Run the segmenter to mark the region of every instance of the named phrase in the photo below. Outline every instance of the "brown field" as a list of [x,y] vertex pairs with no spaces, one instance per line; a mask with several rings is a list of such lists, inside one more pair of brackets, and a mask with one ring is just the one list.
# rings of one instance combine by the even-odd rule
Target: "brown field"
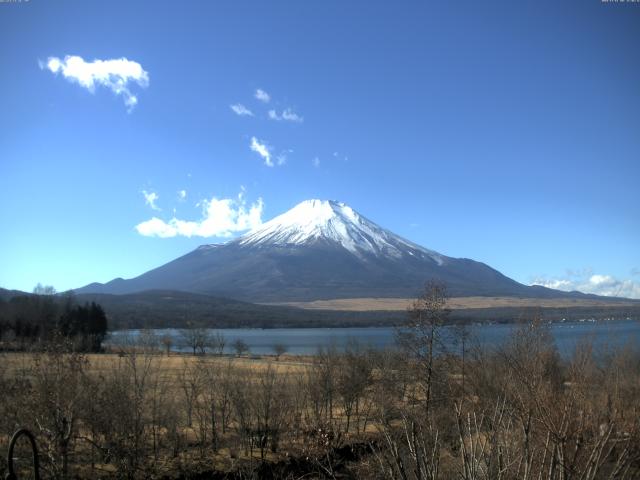
[[[261,374],[270,367],[278,374],[289,375],[302,374],[311,363],[311,357],[283,355],[279,360],[270,355],[245,357],[204,355],[193,355],[173,352],[168,356],[159,352],[150,356],[153,366],[162,369],[164,378],[178,378],[179,374],[187,367],[198,366],[202,368],[225,366],[231,361],[236,368],[257,374]],[[5,373],[10,376],[26,371],[33,366],[34,355],[28,353],[3,353],[1,357]],[[85,354],[89,373],[100,373],[109,371],[123,359],[119,353],[105,353],[103,354]]]
[[[563,299],[545,299],[502,297],[453,297],[448,299],[447,306],[454,310],[511,307],[516,307],[520,308],[531,307],[567,308],[572,307],[611,307],[638,306],[638,302],[622,300],[576,299],[567,298]],[[369,311],[406,311],[415,299],[405,298],[348,298],[342,299],[319,300],[306,302],[292,302],[272,303],[268,305],[281,305],[313,310]]]

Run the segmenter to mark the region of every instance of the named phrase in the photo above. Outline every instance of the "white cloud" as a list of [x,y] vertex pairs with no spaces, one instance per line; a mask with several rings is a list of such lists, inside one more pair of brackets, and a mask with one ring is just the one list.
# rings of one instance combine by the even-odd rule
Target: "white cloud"
[[40,62],[40,68],[45,68],[55,74],[61,73],[67,80],[77,83],[94,94],[96,85],[107,87],[116,95],[121,95],[129,112],[138,104],[137,96],[131,93],[129,87],[130,83],[135,83],[145,89],[149,83],[149,75],[138,62],[132,61],[125,58],[104,60],[95,60],[87,63],[81,56],[66,56],[63,60],[57,57],[49,57],[46,63]]
[[312,161],[313,166],[317,168],[320,166],[320,159],[318,157],[314,157]]
[[269,102],[271,98],[269,94],[265,91],[261,89],[257,89],[255,92],[254,97],[260,101],[265,103]]
[[592,275],[589,279],[589,283],[595,286],[600,287],[608,287],[612,286],[616,284],[616,280],[612,277],[608,275],[601,275],[595,274],[597,275]]
[[162,220],[154,216],[152,219],[146,221],[139,224],[135,227],[139,234],[146,236],[155,236],[163,238],[167,238],[176,236],[176,232],[174,227],[166,223]]
[[289,109],[285,109],[282,114],[282,116],[283,120],[301,123],[304,119],[291,110]]
[[264,160],[265,165],[271,167],[275,166],[272,160],[271,148],[265,143],[260,141],[255,137],[251,137],[250,149],[259,154]]
[[246,107],[242,104],[238,103],[239,104],[230,105],[231,110],[235,113],[240,116],[254,116],[253,112]]
[[579,275],[572,271],[568,271],[570,278],[552,278],[542,277],[534,279],[531,285],[539,285],[564,291],[578,291],[586,293],[599,295],[640,299],[640,284],[628,279],[619,279],[610,275],[592,274],[589,269],[584,269],[584,275]]
[[298,123],[302,123],[305,119],[294,112],[290,108],[286,108],[281,114],[278,114],[276,110],[268,110],[268,117],[273,120],[280,121],[288,121]]
[[576,290],[573,282],[569,280],[557,279],[536,278],[532,283],[532,285],[538,285],[553,289],[561,290],[566,291],[571,291]]
[[150,206],[153,210],[160,211],[161,209],[157,206],[155,202],[159,199],[159,195],[157,193],[153,192],[148,192],[144,190],[140,193],[142,193],[145,199],[145,203]]
[[247,205],[244,199],[244,190],[242,189],[237,199],[230,198],[226,199],[218,199],[213,197],[209,200],[205,199],[200,203],[202,207],[202,218],[197,221],[181,220],[174,217],[167,222],[161,219],[154,217],[135,226],[135,228],[140,235],[152,237],[169,238],[178,236],[193,237],[230,237],[235,233],[249,230],[262,225],[262,216],[264,204],[261,198],[251,205]]
[[184,201],[186,199],[187,193],[184,189],[177,192],[178,196],[178,198],[180,201]]

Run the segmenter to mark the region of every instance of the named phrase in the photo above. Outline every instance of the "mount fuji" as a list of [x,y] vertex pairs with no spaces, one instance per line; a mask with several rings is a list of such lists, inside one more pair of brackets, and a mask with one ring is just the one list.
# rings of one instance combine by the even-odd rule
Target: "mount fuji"
[[537,286],[524,286],[485,264],[470,259],[449,257],[423,247],[392,233],[361,215],[346,204],[334,201],[307,200],[242,236],[223,244],[204,245],[177,259],[132,279],[116,279],[104,284],[93,283],[75,291],[79,293],[127,294],[149,290],[174,290],[228,297],[255,302],[285,302],[366,297],[393,298],[416,297],[426,280],[435,279],[445,282],[450,296],[497,296],[539,298],[558,298],[584,295],[577,292],[568,293]]

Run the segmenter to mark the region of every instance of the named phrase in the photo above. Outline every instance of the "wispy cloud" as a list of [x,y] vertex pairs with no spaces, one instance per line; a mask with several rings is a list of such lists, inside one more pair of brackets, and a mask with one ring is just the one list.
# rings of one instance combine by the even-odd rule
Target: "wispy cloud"
[[63,60],[57,57],[49,57],[46,63],[40,62],[40,69],[47,69],[55,74],[61,73],[67,80],[74,82],[94,93],[96,86],[103,86],[110,89],[114,94],[122,96],[129,112],[138,104],[137,96],[132,93],[129,87],[132,82],[143,88],[147,87],[149,83],[149,75],[138,62],[132,61],[125,58],[104,60],[97,59],[87,63],[81,56],[65,56]]
[[289,149],[281,152],[275,156],[276,160],[278,166],[281,166],[287,163],[289,153],[293,153],[293,149]]
[[280,121],[286,121],[298,123],[303,123],[304,119],[289,108],[284,110],[279,115],[276,110],[268,110],[268,117],[273,120]]
[[319,157],[314,157],[312,161],[313,166],[317,168],[320,166],[320,161]]
[[256,99],[264,103],[268,103],[271,99],[270,95],[265,91],[259,88],[255,91],[254,96]]
[[599,295],[640,299],[640,284],[628,279],[619,279],[611,275],[593,274],[589,268],[581,271],[568,271],[567,277],[561,277],[551,278],[542,276],[534,279],[531,283],[533,285],[539,285],[564,291],[577,291]]
[[235,113],[240,116],[254,116],[253,112],[246,107],[242,104],[238,103],[239,104],[230,105],[231,110]]
[[271,148],[264,142],[259,140],[255,137],[251,137],[250,149],[255,152],[263,158],[265,165],[269,167],[273,167],[274,165],[272,158]]
[[592,267],[584,267],[586,268],[574,269],[569,268],[565,270],[566,276],[572,278],[586,278],[591,276],[595,273]]
[[144,190],[140,193],[142,193],[145,199],[145,203],[152,209],[157,211],[161,211],[161,209],[156,205],[156,201],[159,199],[159,195],[157,193],[153,192],[148,192]]
[[180,201],[184,201],[186,199],[187,195],[187,194],[186,190],[182,189],[184,190],[180,190],[177,192],[178,198]]
[[200,202],[202,209],[202,217],[196,221],[178,219],[175,216],[167,222],[157,217],[152,218],[135,226],[136,231],[143,236],[166,238],[181,236],[190,237],[229,237],[236,233],[246,231],[262,225],[262,216],[264,205],[262,198],[248,206],[244,198],[244,190],[241,191],[236,200],[232,198],[220,199],[213,197],[209,200],[205,199]]

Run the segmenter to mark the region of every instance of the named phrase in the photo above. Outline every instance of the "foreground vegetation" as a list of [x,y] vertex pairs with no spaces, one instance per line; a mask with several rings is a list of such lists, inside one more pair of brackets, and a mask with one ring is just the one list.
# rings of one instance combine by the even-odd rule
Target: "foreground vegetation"
[[19,426],[26,426],[38,436],[44,476],[54,478],[279,478],[482,479],[582,479],[636,478],[640,477],[640,354],[636,348],[596,351],[585,342],[566,361],[559,357],[544,323],[528,321],[502,347],[490,350],[474,344],[463,328],[459,329],[457,355],[443,350],[440,327],[446,319],[446,299],[439,288],[430,289],[413,307],[409,324],[395,351],[370,351],[353,344],[343,352],[325,350],[312,357],[275,357],[256,359],[239,356],[170,354],[147,345],[110,354],[87,354],[75,351],[66,342],[52,342],[39,352],[5,353],[0,360],[0,447],[5,447],[11,433]]

